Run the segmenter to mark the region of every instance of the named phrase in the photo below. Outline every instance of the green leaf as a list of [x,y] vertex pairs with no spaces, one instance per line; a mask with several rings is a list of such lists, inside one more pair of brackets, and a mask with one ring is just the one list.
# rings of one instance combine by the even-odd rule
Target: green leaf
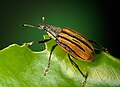
[[[70,62],[68,58],[66,53],[62,51],[59,47],[56,47],[52,54],[51,65],[48,72],[46,76],[44,76],[44,69],[46,68],[51,47],[56,43],[54,42],[56,41],[52,40],[46,43],[46,49],[40,52],[35,52],[31,51],[28,47],[23,45],[22,46],[16,45],[18,44],[13,44],[6,48],[0,51],[0,87],[81,87],[82,83],[83,80],[84,82],[84,78],[79,72]],[[120,60],[104,52],[100,51],[97,50],[96,54],[94,54],[95,60],[96,61],[90,62],[85,62],[77,60],[73,58],[72,59],[77,63],[84,74],[88,73],[88,77],[86,82],[85,87],[120,87]]]

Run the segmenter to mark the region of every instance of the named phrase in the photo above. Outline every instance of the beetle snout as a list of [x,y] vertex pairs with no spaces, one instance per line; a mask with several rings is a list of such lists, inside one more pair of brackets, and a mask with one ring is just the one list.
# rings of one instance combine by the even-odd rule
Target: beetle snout
[[44,29],[46,27],[43,25],[38,25],[39,30],[40,29]]
[[44,24],[40,24],[39,23],[38,28],[41,29],[47,30],[48,29],[50,25]]

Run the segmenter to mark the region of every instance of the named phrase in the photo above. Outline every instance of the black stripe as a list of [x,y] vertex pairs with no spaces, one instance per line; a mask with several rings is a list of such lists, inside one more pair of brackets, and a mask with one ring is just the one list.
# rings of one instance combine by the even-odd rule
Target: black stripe
[[[64,29],[61,33],[67,34],[68,35],[76,39],[86,45],[90,50],[94,51],[86,42],[73,35],[69,34],[71,33],[65,32]],[[83,36],[83,38],[84,38],[84,37]]]
[[59,35],[57,36],[60,37],[70,42],[78,47],[83,51],[85,52],[85,50],[79,45],[67,38]]
[[66,44],[61,42],[57,39],[57,43],[63,47],[64,48],[71,52],[72,52],[77,56],[82,59],[85,60],[85,59],[80,56],[73,50]]

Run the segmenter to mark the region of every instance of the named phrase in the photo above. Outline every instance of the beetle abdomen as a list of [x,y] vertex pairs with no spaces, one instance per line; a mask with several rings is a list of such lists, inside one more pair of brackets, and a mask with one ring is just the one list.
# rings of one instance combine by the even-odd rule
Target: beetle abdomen
[[57,39],[58,46],[64,50],[66,52],[75,58],[79,60],[81,60],[89,62],[93,61],[94,59],[92,55],[94,53],[94,49],[91,43],[84,37],[79,33],[71,29],[65,28],[58,34]]

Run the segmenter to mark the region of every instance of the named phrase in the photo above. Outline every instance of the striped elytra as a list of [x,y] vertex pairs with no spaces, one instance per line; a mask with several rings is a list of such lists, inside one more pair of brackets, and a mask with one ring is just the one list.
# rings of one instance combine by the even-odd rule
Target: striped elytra
[[64,51],[72,56],[77,59],[80,60],[88,62],[90,62],[94,60],[93,53],[94,55],[94,49],[92,45],[89,41],[88,39],[87,39],[79,33],[78,32],[68,28],[63,28],[62,30],[58,35],[56,40],[58,44],[59,47],[64,50]]

